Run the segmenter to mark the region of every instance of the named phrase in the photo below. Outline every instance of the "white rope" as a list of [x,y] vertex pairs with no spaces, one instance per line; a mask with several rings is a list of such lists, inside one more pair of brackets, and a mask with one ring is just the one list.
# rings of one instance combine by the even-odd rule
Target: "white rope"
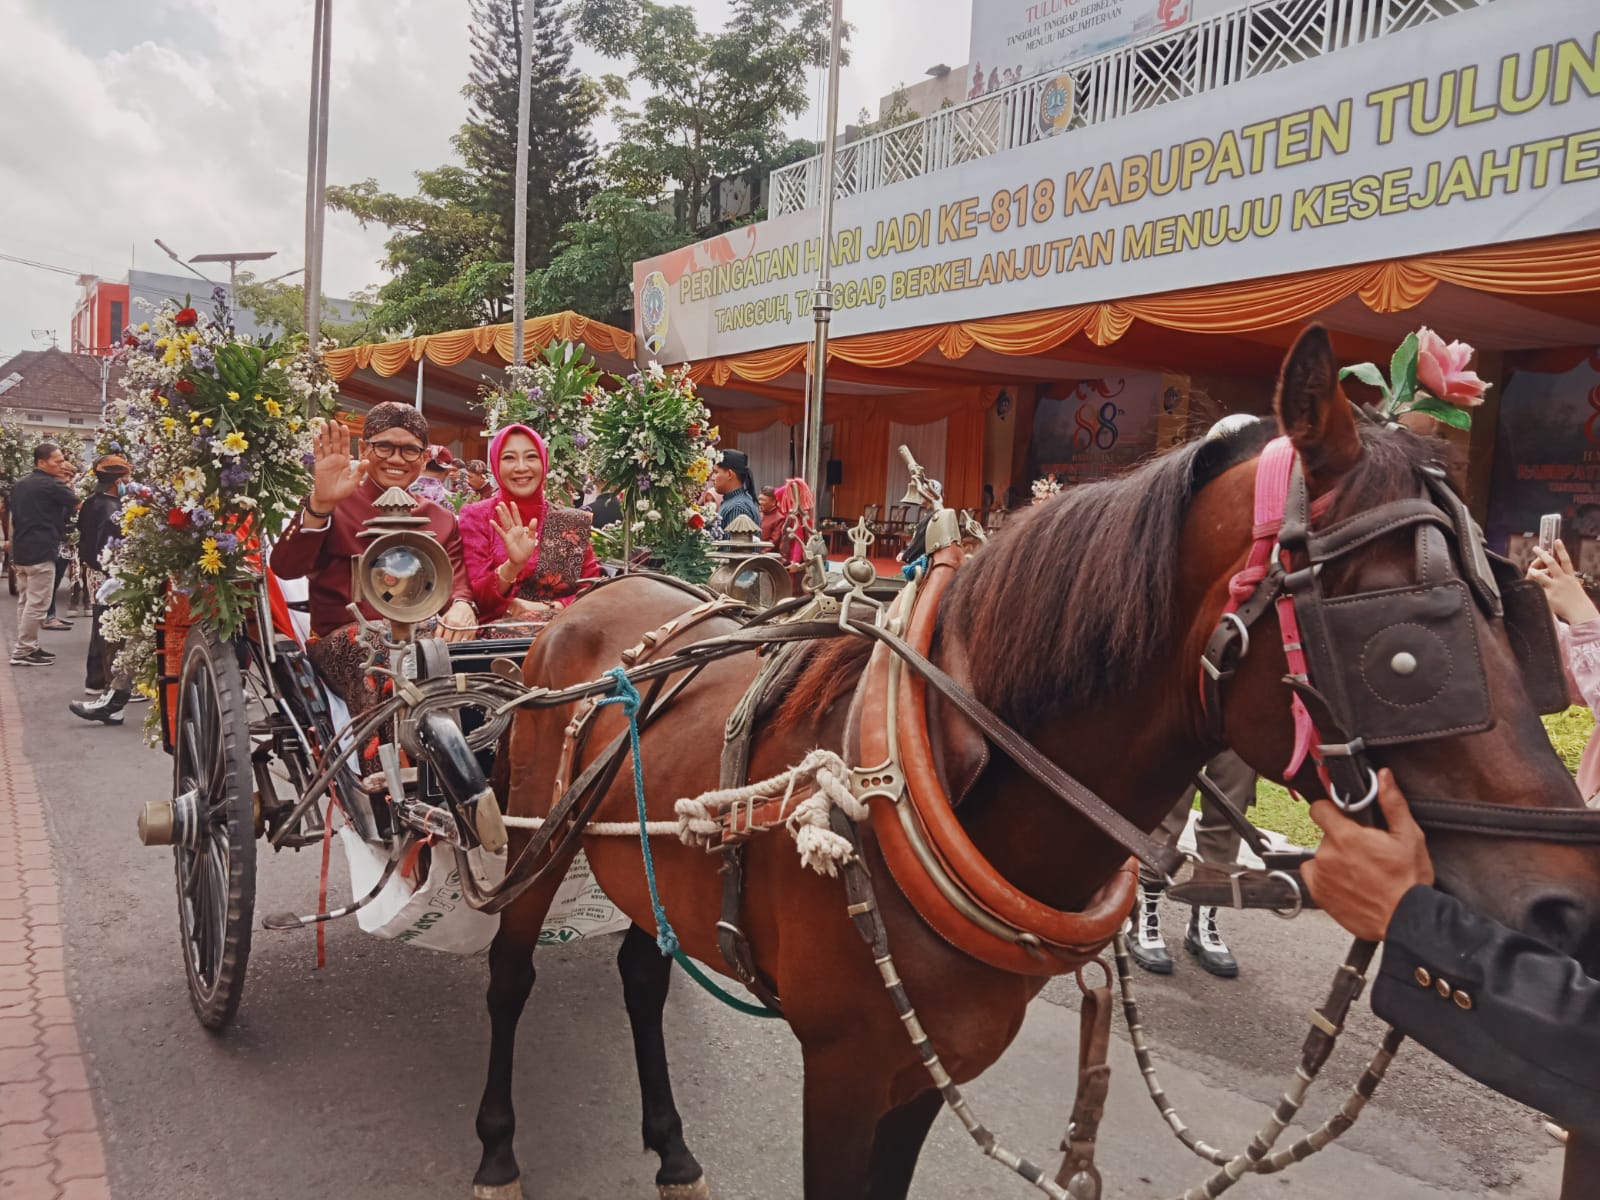
[[[679,838],[689,844],[703,837],[701,829],[719,830],[719,817],[743,805],[753,819],[755,804],[781,796],[780,817],[787,812],[784,823],[796,843],[803,864],[821,874],[835,876],[839,865],[850,858],[851,842],[829,829],[829,812],[836,806],[854,821],[866,820],[869,808],[855,797],[849,786],[849,769],[837,753],[819,747],[809,753],[799,764],[769,779],[737,788],[717,790],[677,801],[674,806],[680,825]],[[815,790],[788,812],[798,786],[812,784]]]
[[[676,820],[646,822],[645,831],[651,837],[675,836],[686,845],[702,845],[723,834],[722,815],[743,805],[747,811],[746,830],[750,830],[756,804],[781,797],[779,816],[797,844],[803,866],[832,877],[851,854],[850,842],[829,828],[829,814],[836,806],[854,821],[866,820],[870,810],[850,791],[848,767],[837,753],[820,748],[812,750],[799,764],[771,778],[738,788],[716,790],[675,802]],[[591,822],[583,828],[585,836],[639,837],[639,822]],[[508,828],[538,830],[544,825],[544,818],[507,816],[502,819]],[[814,784],[814,790],[789,809],[798,789]]]

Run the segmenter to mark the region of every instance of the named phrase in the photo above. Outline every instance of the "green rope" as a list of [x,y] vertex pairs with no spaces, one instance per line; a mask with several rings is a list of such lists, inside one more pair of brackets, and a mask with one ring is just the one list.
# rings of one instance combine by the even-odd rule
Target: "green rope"
[[743,1000],[723,988],[691,959],[680,950],[673,954],[674,960],[690,978],[716,999],[735,1011],[753,1017],[775,1019],[783,1019],[784,1014],[777,1010]]
[[663,955],[672,957],[688,976],[715,998],[734,1010],[747,1015],[765,1018],[782,1018],[782,1013],[762,1005],[751,1004],[726,991],[680,950],[677,936],[670,923],[659,895],[654,864],[646,828],[647,818],[638,719],[642,698],[622,668],[618,667],[609,672],[614,684],[614,695],[599,702],[601,706],[615,704],[620,706],[628,720],[642,856],[654,918],[658,927],[657,943]]

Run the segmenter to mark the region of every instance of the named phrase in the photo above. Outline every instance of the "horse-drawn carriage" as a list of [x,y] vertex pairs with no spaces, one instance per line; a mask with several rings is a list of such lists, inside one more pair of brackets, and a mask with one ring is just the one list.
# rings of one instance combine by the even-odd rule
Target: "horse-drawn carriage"
[[[1111,985],[1090,989],[1081,970],[1113,943],[1133,898],[1132,854],[1170,876],[1179,857],[1147,836],[1217,746],[1230,744],[1262,771],[1355,814],[1372,810],[1379,761],[1403,769],[1442,878],[1485,912],[1572,948],[1590,934],[1525,881],[1600,890],[1600,874],[1559,843],[1593,839],[1574,788],[1533,715],[1566,700],[1549,668],[1549,611],[1484,554],[1479,533],[1422,438],[1359,418],[1338,391],[1332,348],[1319,331],[1303,338],[1286,364],[1278,421],[1178,450],[1125,478],[1051,500],[973,555],[933,486],[926,552],[893,604],[885,604],[863,546],[835,577],[816,554],[807,593],[762,611],[665,579],[627,575],[582,597],[530,645],[441,644],[408,636],[411,625],[442,606],[438,556],[404,528],[380,529],[356,565],[357,592],[391,619],[390,697],[341,731],[266,586],[250,633],[226,645],[199,627],[166,631],[162,722],[174,757],[175,799],[146,813],[146,840],[174,844],[188,972],[202,1021],[226,1023],[242,982],[256,835],[278,848],[328,836],[316,805],[331,789],[346,820],[387,853],[383,883],[418,844],[443,848],[469,907],[502,916],[489,959],[490,1069],[476,1124],[483,1150],[473,1189],[479,1200],[520,1197],[511,1082],[515,1029],[534,981],[531,958],[556,887],[580,850],[632,925],[618,952],[660,1196],[678,1200],[710,1195],[673,1100],[660,1025],[673,958],[717,962],[790,1021],[805,1057],[805,1197],[904,1197],[932,1119],[947,1104],[986,1153],[1056,1200],[1100,1195],[1094,1140],[1105,1097]],[[1004,1147],[974,1114],[959,1087],[998,1059],[1046,979],[1075,971],[1086,990],[1078,1099],[1055,1177]],[[1216,1171],[1188,1196],[1210,1200],[1244,1177],[1296,1163],[1349,1128],[1402,1039],[1392,1030],[1344,1107],[1317,1132],[1274,1150],[1332,1049],[1376,947],[1358,941],[1312,1021],[1293,1083],[1257,1137],[1235,1154],[1201,1141],[1170,1108],[1146,1059],[1144,1076],[1172,1131]],[[1291,860],[1208,884],[1246,907],[1308,907]],[[359,779],[350,757],[377,735],[382,769]],[[1131,1030],[1143,1055],[1122,951],[1117,954]],[[491,878],[481,859],[505,846],[503,874]],[[293,799],[279,799],[273,763],[288,774]]]

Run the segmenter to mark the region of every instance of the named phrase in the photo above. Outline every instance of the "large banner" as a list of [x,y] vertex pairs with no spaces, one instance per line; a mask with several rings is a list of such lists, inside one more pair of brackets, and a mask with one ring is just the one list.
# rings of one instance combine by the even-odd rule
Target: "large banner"
[[1177,29],[1189,21],[1193,0],[973,0],[969,65],[969,100],[1136,39]]
[[[841,200],[835,212],[833,336],[847,336],[1133,296],[1600,227],[1600,6],[1589,0],[1501,1],[1219,90],[1048,139],[1009,152]],[[669,363],[801,343],[811,337],[810,299],[820,261],[817,212],[807,210],[748,227],[635,265],[636,319],[643,357]]]

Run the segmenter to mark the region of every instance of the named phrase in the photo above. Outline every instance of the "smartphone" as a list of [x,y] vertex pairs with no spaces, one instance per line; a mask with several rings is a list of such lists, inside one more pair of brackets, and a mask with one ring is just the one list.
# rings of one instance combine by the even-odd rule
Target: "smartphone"
[[1538,546],[1539,550],[1548,554],[1553,554],[1555,543],[1560,539],[1562,519],[1560,513],[1542,515],[1540,523]]

